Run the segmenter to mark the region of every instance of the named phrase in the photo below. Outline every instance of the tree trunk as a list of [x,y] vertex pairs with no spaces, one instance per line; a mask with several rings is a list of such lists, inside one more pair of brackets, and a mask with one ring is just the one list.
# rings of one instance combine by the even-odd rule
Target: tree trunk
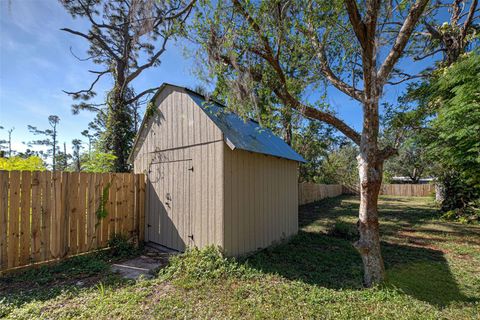
[[284,133],[284,141],[290,146],[291,146],[293,134],[292,130],[292,126],[291,121],[292,123],[292,109],[290,108],[286,108],[286,109],[282,111],[282,124],[285,132]]
[[378,196],[380,191],[382,176],[382,165],[373,163],[364,157],[362,153],[358,156],[360,183],[360,193],[361,199],[359,213],[359,219],[357,224],[359,232],[360,238],[354,245],[361,255],[364,267],[364,286],[370,287],[374,284],[379,283],[383,281],[385,272],[383,259],[381,254],[379,230],[378,211]]
[[381,90],[377,84],[375,63],[375,59],[368,63],[364,61],[364,65],[367,66],[365,73],[365,101],[363,107],[364,114],[363,125],[363,129],[360,144],[360,153],[357,159],[358,163],[360,184],[360,194],[361,198],[359,212],[358,228],[360,238],[354,245],[359,252],[362,258],[364,269],[364,287],[370,287],[383,281],[385,276],[385,271],[383,259],[381,253],[378,214],[378,198],[381,186],[383,173],[383,156],[378,148],[379,120],[378,107]]
[[127,160],[128,156],[127,147],[128,142],[126,133],[129,122],[128,115],[125,109],[125,102],[121,94],[115,94],[111,107],[112,109],[109,118],[110,124],[108,129],[110,130],[110,146],[113,153],[116,157],[114,164],[114,171],[119,172],[127,172],[128,170]]
[[130,120],[126,104],[125,91],[128,85],[126,82],[125,73],[125,64],[119,63],[116,68],[116,73],[115,86],[111,92],[112,96],[108,119],[107,130],[109,148],[116,157],[114,164],[114,171],[119,172],[126,172],[129,170],[127,162],[129,149],[128,144],[129,144],[128,129],[131,121]]

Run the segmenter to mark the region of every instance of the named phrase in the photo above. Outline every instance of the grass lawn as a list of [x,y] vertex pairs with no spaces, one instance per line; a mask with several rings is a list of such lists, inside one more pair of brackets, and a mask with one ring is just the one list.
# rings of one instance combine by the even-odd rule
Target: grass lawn
[[388,280],[382,286],[363,290],[361,259],[350,243],[354,241],[358,199],[344,196],[304,207],[300,210],[300,233],[289,241],[238,261],[221,258],[213,247],[203,251],[191,251],[187,254],[173,258],[169,266],[161,271],[156,279],[133,282],[120,279],[111,273],[103,257],[94,255],[79,257],[58,265],[0,279],[0,316],[14,319],[55,318],[139,319],[152,318],[168,319],[177,318],[225,319],[229,318],[292,319],[312,318],[333,319],[369,318],[416,319],[480,319],[480,227],[439,221],[429,198],[382,197],[380,202],[383,251]]

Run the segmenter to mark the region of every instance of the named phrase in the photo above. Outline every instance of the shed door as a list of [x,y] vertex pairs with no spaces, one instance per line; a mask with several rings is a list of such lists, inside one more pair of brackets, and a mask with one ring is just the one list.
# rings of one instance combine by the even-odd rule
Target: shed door
[[148,240],[179,251],[184,251],[186,247],[193,245],[193,237],[192,233],[193,227],[190,207],[191,201],[191,177],[193,173],[192,160],[181,160],[179,161],[153,163],[150,168],[149,175],[150,182],[149,187],[147,224]]

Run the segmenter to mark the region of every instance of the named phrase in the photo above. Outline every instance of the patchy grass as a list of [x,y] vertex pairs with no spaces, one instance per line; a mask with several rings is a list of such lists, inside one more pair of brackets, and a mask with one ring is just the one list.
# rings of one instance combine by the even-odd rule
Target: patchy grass
[[103,258],[89,257],[42,270],[38,270],[0,280],[0,314],[13,319],[52,318],[96,318],[100,319],[181,318],[219,319],[230,318],[288,319],[311,318],[341,319],[362,318],[417,319],[480,319],[480,226],[476,226],[440,221],[430,200],[426,198],[381,197],[381,227],[383,252],[387,270],[387,281],[379,287],[368,289],[361,288],[362,274],[361,259],[351,245],[355,228],[358,200],[352,197],[340,197],[303,207],[301,211],[299,234],[287,242],[238,260],[222,258],[217,249],[211,248],[202,251],[192,250],[186,254],[172,258],[169,266],[161,271],[156,279],[133,282],[120,279],[110,273]]

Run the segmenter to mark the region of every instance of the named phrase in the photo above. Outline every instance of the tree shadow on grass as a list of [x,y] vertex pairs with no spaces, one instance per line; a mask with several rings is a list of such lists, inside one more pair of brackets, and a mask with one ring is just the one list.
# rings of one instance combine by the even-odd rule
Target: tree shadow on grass
[[[299,225],[305,228],[287,242],[261,251],[246,259],[249,265],[263,272],[278,274],[290,280],[298,280],[310,284],[335,289],[362,289],[363,270],[361,258],[352,245],[352,241],[315,230],[315,225],[319,223],[325,227],[325,221],[336,223],[341,217],[350,216],[355,216],[359,206],[346,200],[352,198],[339,197],[304,206],[300,210]],[[406,245],[388,242],[382,242],[382,251],[386,267],[387,279],[384,286],[397,289],[415,298],[437,306],[446,306],[453,302],[472,302],[476,299],[468,297],[461,292],[445,258],[442,251],[436,250],[430,247]],[[422,214],[418,217],[407,217],[406,225],[419,222],[423,217],[432,214],[428,212]],[[385,233],[396,232],[405,224],[396,224]],[[354,228],[354,222],[349,226]]]
[[[310,284],[335,289],[362,289],[362,280],[363,272],[361,259],[358,253],[349,241],[326,235],[321,233],[300,231],[298,235],[294,237],[288,242],[262,251],[248,258],[246,262],[252,267],[265,273],[277,274],[290,280],[297,280]],[[387,273],[387,280],[383,286],[398,289],[415,298],[437,306],[446,306],[455,301],[464,302],[474,302],[473,298],[466,297],[460,290],[441,251],[428,248],[393,244],[383,242],[382,247]]]
[[110,271],[110,262],[105,254],[98,253],[76,256],[51,265],[45,265],[35,269],[30,269],[9,274],[0,277],[0,318],[7,316],[11,308],[17,308],[25,304],[35,301],[46,301],[54,299],[62,294],[68,293],[77,294],[84,290],[101,285],[104,288],[110,288],[128,285],[133,281],[126,280],[115,274]]

